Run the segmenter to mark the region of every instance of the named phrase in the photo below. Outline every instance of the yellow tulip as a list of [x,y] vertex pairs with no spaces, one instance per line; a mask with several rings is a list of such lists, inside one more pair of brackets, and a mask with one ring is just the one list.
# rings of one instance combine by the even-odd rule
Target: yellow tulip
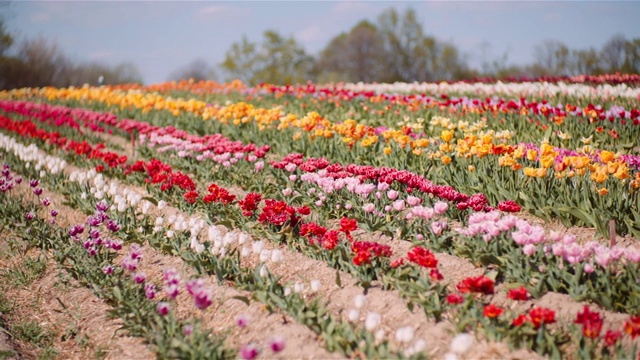
[[549,168],[553,165],[555,156],[545,155],[543,155],[540,160],[540,162],[543,168]]
[[441,143],[439,147],[440,151],[445,152],[452,152],[453,150],[453,144],[449,143]]
[[374,135],[373,135],[365,137],[361,142],[361,144],[363,147],[367,147],[377,143],[378,139],[378,137]]
[[526,166],[523,170],[525,176],[534,177],[536,176],[537,172],[535,168],[527,167]]
[[598,189],[597,191],[600,196],[604,196],[608,194],[608,189],[606,188],[600,188],[602,189]]
[[514,151],[512,155],[515,159],[519,159],[523,157],[524,155],[524,146],[520,145]]
[[454,131],[450,130],[444,130],[441,132],[441,136],[440,136],[442,140],[448,143],[449,142],[452,140],[454,133]]

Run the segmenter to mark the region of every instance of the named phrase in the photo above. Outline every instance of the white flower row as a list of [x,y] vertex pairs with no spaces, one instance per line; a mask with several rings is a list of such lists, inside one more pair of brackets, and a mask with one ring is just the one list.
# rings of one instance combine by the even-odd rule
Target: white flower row
[[555,84],[544,82],[504,83],[499,81],[495,83],[465,83],[461,82],[453,83],[402,83],[398,82],[393,84],[349,83],[342,85],[344,89],[355,91],[371,91],[388,94],[423,93],[434,94],[467,93],[492,96],[498,94],[503,94],[515,96],[524,96],[533,95],[546,97],[564,95],[583,97],[607,98],[611,97],[638,98],[640,94],[640,88],[631,88],[624,84],[616,85],[605,84],[594,86],[582,84],[568,84],[561,82]]
[[[241,246],[251,242],[255,251],[259,247],[260,261],[265,262],[269,260],[274,263],[284,262],[284,254],[278,249],[271,250],[263,249],[263,241],[252,241],[249,234],[236,230],[224,234],[214,225],[208,225],[205,219],[198,215],[187,217],[175,209],[173,213],[166,216],[156,216],[154,226],[154,233],[164,231],[164,235],[169,238],[175,236],[175,232],[189,231],[190,235],[191,247],[196,252],[204,252],[205,246],[198,238],[201,232],[206,231],[205,241],[209,241],[211,245],[208,249],[215,255],[224,256],[227,252],[229,247],[235,243]],[[130,208],[145,215],[149,214],[154,204],[142,198],[149,195],[142,191],[119,185],[116,181],[108,181],[94,169],[88,170],[72,170],[67,177],[70,181],[85,185],[89,188],[90,194],[97,200],[108,199],[112,201],[112,210],[123,212]],[[66,160],[43,153],[35,144],[27,146],[4,134],[0,134],[0,147],[17,156],[20,160],[25,162],[27,167],[33,166],[37,170],[41,170],[40,176],[61,173],[67,166]],[[167,202],[160,200],[156,209],[162,211],[167,208]],[[87,198],[89,194],[83,193],[81,198]],[[244,250],[242,254],[247,255]]]

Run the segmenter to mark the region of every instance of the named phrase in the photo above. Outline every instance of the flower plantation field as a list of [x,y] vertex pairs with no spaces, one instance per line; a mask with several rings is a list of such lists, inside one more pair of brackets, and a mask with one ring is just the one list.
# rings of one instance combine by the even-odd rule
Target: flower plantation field
[[194,358],[353,358],[492,359],[497,358],[640,359],[640,91],[635,78],[610,75],[562,82],[400,84],[311,84],[285,86],[185,81],[141,86],[21,89],[0,92],[1,217],[0,254],[0,355],[11,358],[103,358],[107,359]]

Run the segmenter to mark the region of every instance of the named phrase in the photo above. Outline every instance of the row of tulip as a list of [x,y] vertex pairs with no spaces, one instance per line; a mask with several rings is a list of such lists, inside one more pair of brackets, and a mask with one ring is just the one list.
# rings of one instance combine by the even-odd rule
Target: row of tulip
[[[428,182],[424,185],[419,185],[426,180],[422,178],[411,179],[416,175],[409,173],[405,173],[399,172],[395,174],[393,169],[390,169],[391,172],[387,172],[383,178],[379,179],[374,175],[375,178],[368,179],[378,181],[382,180],[382,182],[392,183],[397,180],[401,183],[407,184],[412,183],[413,185],[408,188],[415,187],[424,192],[430,193],[434,193],[434,191],[430,190],[431,186]],[[278,169],[295,169],[297,166],[302,164],[302,158],[299,156],[293,156],[292,158],[285,157],[282,162],[273,163],[274,167]],[[458,194],[450,188],[441,188],[436,187],[435,189],[437,194],[443,191],[446,193],[453,191],[449,197],[447,194],[442,194],[445,199],[457,201],[463,203],[460,207],[464,208],[465,207],[464,203],[468,202],[468,197]],[[315,161],[311,162],[306,162],[304,167],[305,171],[309,169],[314,170],[317,168],[321,169],[329,165],[326,160],[318,159],[319,162]],[[365,167],[361,170],[357,167],[352,167],[350,170],[347,166],[347,172],[352,171],[352,175],[357,175],[361,176],[364,174],[373,171],[379,171],[380,169]],[[338,172],[338,174],[330,173],[328,177],[343,177],[340,173],[343,169],[337,164],[333,164],[333,170],[329,166],[330,171]],[[613,154],[604,152],[600,154],[600,156],[605,164],[610,162],[613,158]],[[482,205],[476,206],[479,209],[486,209],[486,201],[485,199]],[[398,180],[396,175],[401,175],[407,179]],[[180,147],[179,145],[172,148],[180,153]],[[500,209],[504,210],[507,208],[499,204]],[[528,157],[532,151],[530,148]],[[541,156],[545,156],[544,152]],[[405,177],[409,175],[409,179]],[[550,151],[549,148],[546,149]]]
[[[460,285],[459,288],[464,289],[466,288],[464,287],[468,285],[468,284],[466,285]],[[538,315],[533,314],[533,311],[532,314],[532,319],[536,319],[536,316]],[[535,320],[531,320],[535,322],[530,323],[536,325]],[[488,316],[484,315],[482,315],[486,317]],[[540,326],[538,325],[537,325],[538,328]],[[467,282],[469,282],[468,280]],[[537,323],[539,324],[539,322]],[[536,329],[538,329],[537,327]]]
[[[0,94],[0,98],[19,98],[33,96],[42,96],[51,100],[55,99],[96,100],[127,107],[132,105],[148,109],[166,109],[177,115],[182,112],[193,113],[206,119],[211,117],[207,102],[212,100],[219,103],[221,97],[237,102],[241,99],[258,99],[263,106],[267,99],[266,95],[272,95],[275,100],[288,96],[286,100],[308,99],[317,106],[327,102],[334,104],[337,108],[351,103],[365,112],[351,112],[351,116],[365,116],[365,120],[369,121],[370,113],[385,113],[415,117],[422,115],[418,110],[447,111],[443,114],[456,112],[474,114],[497,115],[500,119],[507,115],[530,116],[543,121],[547,127],[564,122],[565,118],[570,118],[567,122],[572,124],[583,120],[589,123],[595,123],[594,128],[598,125],[609,127],[608,123],[636,125],[640,123],[640,110],[635,107],[637,96],[624,107],[620,101],[602,104],[560,103],[553,105],[551,100],[544,99],[538,100],[527,99],[523,97],[509,98],[491,97],[477,98],[436,93],[432,96],[421,94],[402,95],[385,92],[347,90],[338,88],[326,88],[311,84],[298,87],[279,87],[271,85],[265,85],[249,90],[241,90],[234,98],[233,93],[214,94],[210,96],[200,96],[192,93],[189,100],[164,96],[153,92],[141,92],[137,90],[122,91],[110,88],[30,89],[24,90],[20,89]],[[382,122],[388,126],[396,123]]]
[[[348,176],[350,171],[354,174],[369,180],[375,180],[378,184],[379,191],[380,189],[380,185],[387,185],[396,181],[410,183],[425,191],[429,189],[424,189],[410,177],[406,179],[406,175],[410,175],[412,174],[388,172],[383,175],[385,179],[379,179],[374,169],[365,167],[359,169],[357,166],[351,167],[347,167],[346,171],[340,168],[333,166],[328,168],[331,172],[324,170],[322,176],[316,178],[316,181],[321,178],[325,179],[323,189],[325,193],[331,193],[336,187],[333,183],[335,184],[334,177],[341,178],[343,180],[349,180],[344,178],[340,173],[346,173]],[[324,160],[319,162],[313,159],[304,163],[303,164],[301,156],[293,156],[284,158],[284,161],[272,164],[275,169],[284,169],[288,171],[294,171],[300,164],[300,168],[307,172],[312,172],[318,170],[322,170],[327,167],[328,163]],[[365,197],[375,190],[375,185],[368,185],[360,184],[358,179],[353,178],[354,182],[350,185],[345,181],[343,181],[338,189],[340,189],[346,185],[346,188],[357,193],[359,192]],[[478,207],[478,210],[483,210],[486,206],[486,199],[477,204],[473,198],[457,198],[460,197],[453,192],[449,200],[464,200],[463,202],[458,204],[458,208],[467,206]],[[189,195],[185,194],[185,198],[189,202],[195,202],[198,198],[198,194],[192,191],[194,185],[189,185],[185,190],[190,190]],[[399,200],[394,202],[394,208],[397,210],[403,210],[400,208],[404,208],[404,200]],[[409,203],[416,202],[416,204],[422,201],[422,199],[411,196],[407,202]],[[207,201],[206,199],[216,199],[221,195],[216,195],[216,197],[210,198],[211,194],[204,197],[205,202],[211,202],[212,200]],[[505,204],[505,206],[499,206],[504,210],[511,210],[509,204]],[[144,164],[138,164],[139,171],[144,168]],[[308,181],[311,179],[302,175],[301,179]],[[365,225],[370,223],[370,219],[365,217]],[[154,174],[150,173],[149,176],[153,181]],[[396,194],[399,193],[392,189],[388,194],[392,192]],[[369,204],[362,207],[366,211]],[[463,205],[468,202],[473,203],[470,205]],[[232,202],[228,200],[224,201],[224,197],[222,202]],[[334,181],[331,185],[327,181]],[[479,196],[476,200],[483,200]],[[378,211],[379,217],[383,213]],[[369,225],[370,230],[375,227]],[[557,285],[551,289],[558,289]],[[372,207],[371,212],[375,209],[371,203]],[[432,224],[441,224],[440,222],[436,222]],[[481,252],[478,252],[478,256],[481,256]],[[392,207],[389,205],[385,205],[385,207]],[[629,256],[634,256],[631,252]],[[517,206],[516,208],[512,210],[518,210]],[[443,189],[451,191],[451,189]],[[219,192],[217,188],[215,192]],[[441,228],[439,232],[443,232]],[[395,195],[392,200],[395,200]],[[341,204],[335,204],[338,206]],[[620,295],[624,297],[624,294]],[[188,183],[193,184],[193,182]],[[625,308],[629,306],[624,306]]]
[[[414,149],[407,156],[411,159],[417,152],[432,159],[427,161],[411,161],[419,164],[418,171],[426,171],[442,163],[448,165],[436,173],[445,181],[469,192],[477,191],[471,184],[486,184],[486,174],[499,172],[501,176],[493,179],[501,180],[496,185],[487,184],[486,194],[493,203],[508,198],[518,199],[526,208],[545,218],[558,217],[568,224],[596,226],[604,235],[609,219],[617,220],[617,231],[623,234],[630,233],[637,234],[638,230],[634,226],[637,216],[636,202],[639,172],[628,169],[637,169],[640,157],[632,155],[617,155],[607,151],[595,151],[591,153],[578,152],[560,148],[552,148],[544,144],[539,149],[530,144],[513,145],[493,144],[493,136],[466,135],[468,128],[456,125],[446,118],[433,118],[431,124],[437,128],[442,128],[440,136],[437,140],[420,139],[413,141],[406,135],[395,134],[389,131],[380,133],[381,138],[395,138],[397,143],[406,143]],[[549,204],[547,198],[529,197],[521,186],[526,177],[543,178],[525,182],[527,189],[534,193],[544,188],[556,192],[560,195],[558,203]],[[602,218],[594,217],[583,211],[585,205],[602,209],[607,216]],[[342,129],[349,128],[348,139],[359,138],[358,126],[342,124]],[[623,197],[622,205],[616,201],[603,200],[601,196],[611,193]],[[298,141],[308,154],[314,141],[303,138]],[[404,149],[387,145],[383,150],[403,154]],[[412,165],[405,160],[390,159],[387,163],[402,165]],[[238,113],[234,110],[236,119],[247,118],[244,110]],[[230,159],[230,154],[216,156],[224,162]],[[463,139],[458,139],[456,147],[454,134],[462,132]],[[576,187],[587,189],[587,193],[571,191]],[[368,147],[381,148],[381,144],[376,141]],[[368,136],[361,140],[363,144],[372,137]],[[258,150],[265,150],[265,145]],[[317,152],[322,153],[321,146]],[[130,121],[122,120],[124,124]]]

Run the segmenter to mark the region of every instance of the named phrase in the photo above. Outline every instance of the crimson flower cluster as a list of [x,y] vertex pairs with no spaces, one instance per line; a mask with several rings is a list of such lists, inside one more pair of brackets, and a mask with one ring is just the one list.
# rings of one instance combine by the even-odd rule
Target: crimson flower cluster
[[522,208],[516,203],[512,200],[505,200],[507,201],[503,201],[498,204],[498,210],[505,212],[519,212]]
[[428,249],[417,246],[410,250],[407,254],[407,259],[412,262],[426,268],[437,268],[438,261],[433,253]]
[[287,223],[294,228],[298,224],[299,218],[296,209],[285,202],[271,199],[265,199],[265,205],[260,214],[258,219],[261,223],[265,223],[281,227]]
[[529,294],[528,292],[524,286],[520,286],[519,288],[509,290],[507,294],[507,298],[518,301],[525,301],[529,299]]
[[352,243],[351,249],[354,254],[353,263],[358,266],[370,263],[373,257],[379,258],[386,257],[390,257],[392,254],[391,248],[387,245],[385,245],[373,242],[363,241],[356,241]]
[[253,216],[259,205],[262,199],[262,195],[258,193],[248,193],[244,199],[239,201],[238,204],[242,210],[242,212],[245,217],[249,217]]
[[488,277],[482,276],[475,277],[470,277],[465,279],[456,285],[457,289],[462,293],[480,293],[486,295],[494,293],[494,281]]
[[208,187],[208,194],[204,196],[203,201],[208,204],[214,202],[219,202],[225,204],[229,204],[236,200],[236,196],[229,193],[226,189],[221,187],[214,183]]
[[624,325],[624,331],[633,338],[634,338],[640,335],[640,316],[632,316],[627,320]]
[[[160,184],[161,191],[167,191],[175,186],[183,190],[188,192],[196,190],[195,182],[188,176],[180,172],[174,172],[171,166],[157,159],[152,159],[148,161],[150,162],[138,161],[126,168],[125,175],[126,175],[132,172],[146,172],[147,178],[145,181],[153,184]],[[189,194],[189,198],[193,197]]]
[[483,316],[490,318],[496,318],[500,316],[503,312],[503,309],[493,304],[489,304],[484,307],[483,312]]
[[358,227],[357,222],[355,219],[350,219],[346,217],[343,217],[340,221],[340,231],[345,233],[346,236],[349,241],[353,241],[353,237],[351,236],[351,232],[357,230]]
[[527,322],[531,322],[535,329],[539,329],[543,324],[548,324],[555,323],[555,313],[553,310],[541,307],[535,307],[528,312],[528,314],[522,314],[517,317],[512,323],[513,326],[521,326]]
[[334,230],[330,230],[313,222],[309,222],[301,224],[299,233],[301,237],[302,236],[307,238],[310,244],[320,246],[325,249],[332,250],[336,247],[339,242],[339,231]]
[[574,322],[576,324],[580,324],[582,327],[582,332],[585,337],[593,339],[597,339],[600,335],[604,322],[602,318],[598,312],[590,311],[589,307],[585,305],[582,312],[578,313]]

